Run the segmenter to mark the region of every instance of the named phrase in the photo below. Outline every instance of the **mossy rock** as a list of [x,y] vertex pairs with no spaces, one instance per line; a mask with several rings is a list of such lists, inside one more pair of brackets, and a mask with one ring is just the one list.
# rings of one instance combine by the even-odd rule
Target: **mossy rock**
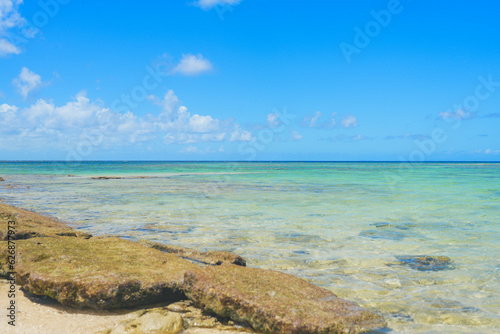
[[358,333],[385,327],[386,323],[380,315],[365,310],[356,304],[339,298],[330,291],[313,285],[304,280],[291,275],[271,270],[248,268],[228,264],[224,264],[220,266],[208,267],[195,271],[187,272],[185,277],[186,295],[199,307],[210,313],[241,323],[246,323],[256,330],[265,333],[285,333],[294,334],[323,333]]
[[451,270],[455,268],[452,261],[449,257],[443,256],[437,256],[419,255],[417,256],[396,256],[400,264],[406,265],[413,269],[421,271],[432,271]]
[[[34,294],[49,296],[62,304],[77,308],[106,309],[124,308],[166,301],[174,302],[185,298],[182,288],[184,273],[197,266],[177,256],[142,246],[134,242],[116,238],[93,238],[89,239],[62,237],[44,237],[17,241],[17,252],[15,270],[17,274],[17,282],[26,290]],[[5,265],[7,258],[7,247],[2,247],[0,253],[1,263]]]
[[176,254],[177,256],[210,265],[220,265],[223,263],[229,263],[238,265],[242,266],[246,266],[246,260],[242,257],[238,255],[228,252],[222,251],[214,251],[200,252],[194,249],[185,248],[180,246],[171,245],[167,245],[159,243],[153,242],[146,240],[142,239],[137,242],[147,247],[153,248],[168,253]]
[[[0,203],[0,240],[7,240],[8,231],[10,226],[10,230],[14,231],[15,235],[12,235],[15,240],[26,239],[35,237],[56,236],[68,236],[90,238],[90,234],[75,231],[64,223],[55,218],[45,216],[29,211],[17,208],[7,204]],[[15,222],[10,224],[9,221]]]

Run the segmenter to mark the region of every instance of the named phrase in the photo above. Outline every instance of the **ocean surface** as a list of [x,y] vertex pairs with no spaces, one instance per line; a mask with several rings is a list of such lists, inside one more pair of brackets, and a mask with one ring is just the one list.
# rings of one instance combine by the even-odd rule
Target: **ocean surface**
[[[0,183],[0,198],[11,204],[56,216],[76,228],[95,235],[114,234],[134,240],[143,239],[206,250],[226,250],[244,256],[252,267],[276,269],[296,275],[333,291],[338,295],[384,315],[390,326],[389,333],[500,333],[500,163],[432,163],[410,164],[391,163],[253,162],[104,162],[67,163],[59,162],[0,162],[0,176],[6,180]],[[448,256],[452,262],[436,265],[427,265],[413,261],[412,256]],[[95,180],[99,176],[117,176],[123,179]]]

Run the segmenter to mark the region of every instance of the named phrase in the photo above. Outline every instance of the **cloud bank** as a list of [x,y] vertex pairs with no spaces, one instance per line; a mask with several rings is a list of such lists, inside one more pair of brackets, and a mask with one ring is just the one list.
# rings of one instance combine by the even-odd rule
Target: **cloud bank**
[[119,145],[128,145],[146,142],[156,142],[163,145],[174,144],[190,144],[204,142],[243,141],[249,141],[253,139],[251,131],[242,130],[240,125],[232,120],[220,120],[209,115],[191,114],[185,106],[179,105],[179,100],[171,89],[161,99],[154,96],[150,97],[150,101],[162,103],[161,112],[156,115],[150,114],[139,116],[129,111],[125,112],[117,112],[105,107],[101,102],[92,102],[86,95],[85,91],[80,92],[70,101],[62,105],[57,106],[54,102],[43,99],[39,99],[28,107],[22,109],[12,105],[0,104],[0,128],[5,129],[0,137],[0,146],[12,149],[47,147],[58,149],[65,149],[73,147],[86,138],[92,136],[100,138],[99,143],[103,148]]

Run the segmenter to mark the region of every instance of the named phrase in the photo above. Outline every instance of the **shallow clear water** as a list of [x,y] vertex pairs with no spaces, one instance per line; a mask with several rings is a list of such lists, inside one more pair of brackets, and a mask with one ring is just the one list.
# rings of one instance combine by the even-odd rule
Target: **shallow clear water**
[[[500,163],[432,163],[405,165],[394,163],[303,163],[97,162],[80,163],[0,162],[0,175],[7,181],[0,183],[0,196],[5,202],[57,216],[74,227],[96,235],[112,233],[135,240],[142,238],[206,250],[211,249],[232,251],[247,258],[250,266],[276,269],[305,278],[363,306],[384,314],[393,333],[496,333],[500,327]],[[445,270],[422,271],[400,263],[397,257],[411,255],[449,256],[454,263]],[[115,180],[91,180],[91,176],[123,176]]]

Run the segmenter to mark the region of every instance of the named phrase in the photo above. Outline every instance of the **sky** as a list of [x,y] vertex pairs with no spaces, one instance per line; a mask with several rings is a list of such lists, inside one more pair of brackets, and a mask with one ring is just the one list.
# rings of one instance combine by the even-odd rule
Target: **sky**
[[360,1],[198,0],[154,1],[0,0],[0,160],[107,160],[368,161],[500,161],[500,3],[492,0],[440,2],[421,0]]

